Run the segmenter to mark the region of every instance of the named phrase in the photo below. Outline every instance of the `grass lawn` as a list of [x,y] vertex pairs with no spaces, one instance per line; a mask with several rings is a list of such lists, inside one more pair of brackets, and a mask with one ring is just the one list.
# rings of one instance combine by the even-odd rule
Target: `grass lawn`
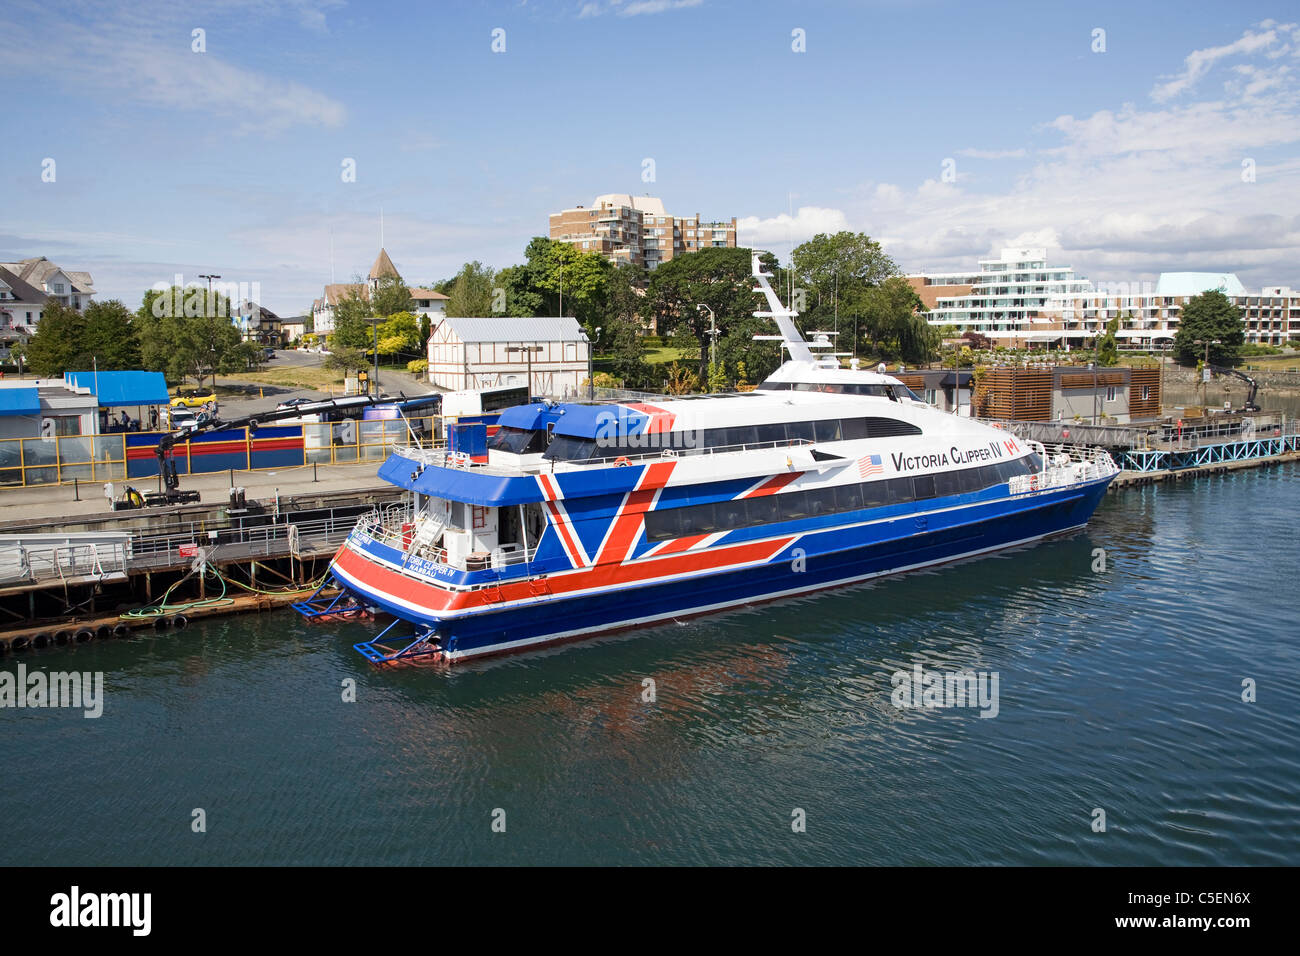
[[676,348],[666,347],[646,349],[642,358],[649,364],[664,364],[676,361],[681,360],[684,350]]

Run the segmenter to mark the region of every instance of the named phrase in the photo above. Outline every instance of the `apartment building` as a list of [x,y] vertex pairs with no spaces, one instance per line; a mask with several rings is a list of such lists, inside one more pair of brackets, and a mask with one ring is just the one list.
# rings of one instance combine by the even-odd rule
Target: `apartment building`
[[1171,342],[1178,326],[1181,309],[1191,297],[1212,289],[1222,290],[1241,311],[1248,343],[1282,345],[1300,334],[1300,293],[1284,286],[1265,287],[1259,294],[1248,293],[1235,274],[1194,272],[1162,273],[1156,283],[1108,283],[1099,288],[1068,266],[1049,266],[1045,248],[1006,248],[996,258],[978,260],[978,270],[954,272],[921,272],[906,277],[929,310],[928,321],[934,327],[954,326],[961,333],[978,332],[999,345],[1022,347],[1089,345],[1114,317],[1120,320],[1116,336],[1120,344],[1140,348],[1159,348]]
[[549,235],[552,240],[567,242],[584,251],[599,253],[615,263],[632,263],[652,269],[680,254],[710,247],[736,247],[736,218],[725,221],[705,221],[697,214],[687,217],[670,215],[659,198],[626,194],[607,194],[596,197],[591,207],[578,206],[549,216]]

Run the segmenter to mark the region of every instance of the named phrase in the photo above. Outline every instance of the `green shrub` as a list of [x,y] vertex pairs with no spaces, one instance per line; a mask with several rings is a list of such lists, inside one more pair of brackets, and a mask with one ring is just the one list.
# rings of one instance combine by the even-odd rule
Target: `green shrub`
[[427,371],[429,362],[425,359],[416,359],[407,363],[406,367],[408,372],[415,374],[421,374]]

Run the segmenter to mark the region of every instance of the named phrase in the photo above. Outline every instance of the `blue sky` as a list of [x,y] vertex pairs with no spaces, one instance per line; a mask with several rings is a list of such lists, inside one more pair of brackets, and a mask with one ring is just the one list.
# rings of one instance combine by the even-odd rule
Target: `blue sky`
[[[260,287],[262,304],[283,315],[301,313],[330,279],[331,235],[337,281],[365,272],[378,249],[382,207],[386,247],[410,284],[449,277],[467,259],[500,266],[519,261],[528,238],[546,233],[548,213],[615,191],[659,195],[671,212],[741,220],[741,240],[779,253],[818,231],[848,228],[877,237],[905,270],[966,268],[1005,245],[1039,245],[1097,282],[1143,282],[1167,270],[1236,271],[1248,287],[1300,283],[1300,31],[1286,4],[1133,4],[789,3],[649,0],[436,4],[326,0],[249,0],[181,5],[145,0],[127,6],[10,0],[0,12],[0,79],[6,92],[7,145],[0,155],[0,260],[40,254],[93,275],[101,295],[136,305],[150,284],[209,272]],[[356,182],[342,182],[341,163],[356,160]],[[192,52],[195,28],[205,30],[206,52]],[[55,160],[55,182],[41,181],[45,159]],[[792,50],[795,29],[805,31],[806,52]],[[497,28],[505,30],[505,52],[491,50]],[[654,160],[654,182],[641,180],[646,158]],[[1096,29],[1104,30],[1105,52],[1093,52]]]

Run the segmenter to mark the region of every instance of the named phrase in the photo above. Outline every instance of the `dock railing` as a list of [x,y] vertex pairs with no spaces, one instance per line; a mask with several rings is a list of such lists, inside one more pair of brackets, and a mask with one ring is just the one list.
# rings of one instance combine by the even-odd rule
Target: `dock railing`
[[133,543],[129,532],[83,532],[65,535],[54,534],[0,535],[0,584],[18,584],[67,581],[101,580],[125,575],[130,561]]

